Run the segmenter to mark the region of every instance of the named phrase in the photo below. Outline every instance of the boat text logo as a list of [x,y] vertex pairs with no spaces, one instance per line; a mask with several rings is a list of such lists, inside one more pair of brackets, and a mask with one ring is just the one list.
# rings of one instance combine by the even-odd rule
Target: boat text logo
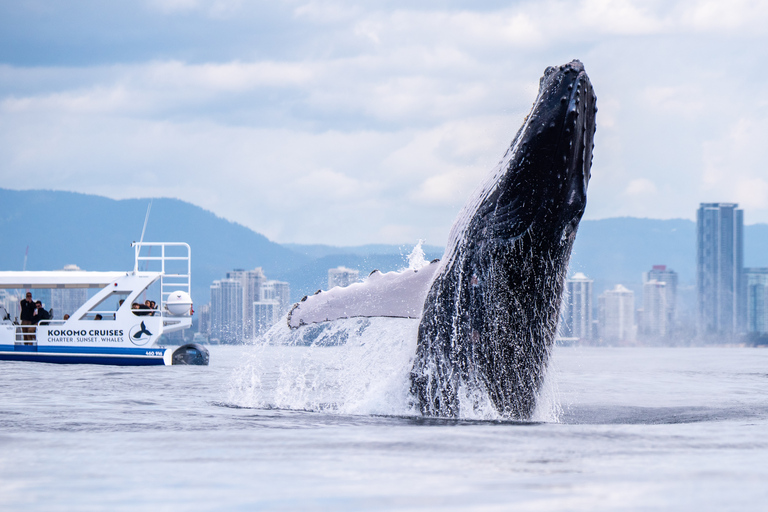
[[147,328],[143,321],[138,325],[133,327],[129,332],[129,336],[130,340],[133,344],[141,346],[147,343],[151,338],[152,334]]

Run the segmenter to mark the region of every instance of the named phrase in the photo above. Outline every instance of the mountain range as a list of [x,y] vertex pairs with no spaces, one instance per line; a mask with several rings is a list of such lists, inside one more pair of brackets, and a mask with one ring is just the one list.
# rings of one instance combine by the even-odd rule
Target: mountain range
[[[144,241],[184,241],[192,246],[192,292],[197,304],[209,301],[211,283],[233,269],[262,267],[268,278],[290,282],[293,300],[327,287],[327,270],[341,265],[360,270],[362,277],[375,268],[385,272],[405,268],[412,245],[377,244],[343,247],[324,245],[279,244],[250,229],[194,205],[177,199],[154,198]],[[99,196],[60,191],[0,189],[0,270],[11,270],[52,270],[74,263],[84,270],[130,270],[133,265],[133,251],[129,245],[140,238],[149,199],[115,200]],[[679,273],[682,294],[695,287],[696,234],[694,221],[682,219],[662,220],[624,217],[581,221],[571,261],[570,273],[581,272],[595,280],[595,294],[620,283],[639,293],[644,272],[656,264],[664,264]],[[768,224],[745,225],[745,267],[768,267]],[[443,247],[424,246],[427,259],[441,258]]]

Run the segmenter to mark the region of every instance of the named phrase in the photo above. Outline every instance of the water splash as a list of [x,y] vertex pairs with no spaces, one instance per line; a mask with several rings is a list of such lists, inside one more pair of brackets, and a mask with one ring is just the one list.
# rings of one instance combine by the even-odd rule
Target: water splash
[[408,269],[413,270],[418,270],[429,264],[429,261],[426,260],[426,256],[422,246],[425,240],[419,239],[416,245],[408,256],[407,258],[408,262]]
[[[326,323],[313,334],[315,340],[304,346],[301,331],[311,326],[294,329],[275,327],[253,345],[248,356],[234,373],[230,383],[227,402],[234,405],[251,408],[297,410],[352,415],[420,416],[420,412],[410,389],[410,374],[415,353],[418,319],[356,318]],[[477,386],[463,386],[460,390],[461,414],[458,419],[496,421],[505,419],[497,411],[484,389]],[[545,380],[536,412],[531,420],[537,422],[558,422],[561,414],[555,379],[551,371]]]
[[[410,416],[420,414],[417,398],[411,393],[411,372],[413,368],[420,320],[416,318],[360,317],[348,318],[342,316],[332,321],[309,322],[296,328],[289,328],[286,317],[254,342],[250,355],[234,373],[228,395],[228,402],[241,407],[297,410],[345,414]],[[459,419],[478,420],[501,420],[510,419],[500,415],[479,376],[468,376],[458,388]],[[552,372],[548,372],[541,388],[532,421],[557,422],[561,414],[556,385]],[[419,240],[408,257],[409,270],[418,270],[428,265],[422,246],[423,240]]]
[[228,402],[242,407],[273,408],[369,415],[418,415],[410,394],[410,372],[415,352],[417,320],[385,318],[355,318],[338,320],[324,324],[309,346],[304,345],[303,330],[318,326],[308,326],[291,330],[279,325],[274,327],[254,346],[250,357],[234,374],[229,392]]

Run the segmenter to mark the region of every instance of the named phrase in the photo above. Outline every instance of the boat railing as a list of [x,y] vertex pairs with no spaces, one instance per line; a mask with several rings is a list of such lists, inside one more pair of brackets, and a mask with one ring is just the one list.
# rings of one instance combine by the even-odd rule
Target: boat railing
[[[101,320],[116,320],[116,311],[100,311],[92,310],[85,314],[81,319],[82,320],[98,321]],[[97,315],[100,315],[100,318],[96,318]]]
[[36,338],[37,326],[35,325],[17,325],[15,329],[15,344],[30,344],[28,345],[36,344],[37,340]]
[[[144,269],[161,272],[160,283],[161,301],[160,306],[161,314],[165,316],[162,312],[168,297],[171,293],[181,290],[191,295],[191,249],[187,243],[175,242],[132,242],[135,252],[135,260],[134,273]],[[142,264],[147,268],[139,269]]]

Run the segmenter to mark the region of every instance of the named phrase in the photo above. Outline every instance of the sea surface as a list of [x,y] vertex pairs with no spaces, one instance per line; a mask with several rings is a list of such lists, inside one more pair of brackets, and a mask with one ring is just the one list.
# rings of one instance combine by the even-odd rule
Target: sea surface
[[561,510],[768,510],[768,349],[746,348],[556,348],[536,422],[515,422],[485,419],[444,420],[421,418],[404,398],[402,354],[388,358],[385,350],[361,353],[340,347],[212,346],[210,367],[130,368],[0,361],[0,510],[80,511],[101,510],[302,510],[461,510],[538,511]]

